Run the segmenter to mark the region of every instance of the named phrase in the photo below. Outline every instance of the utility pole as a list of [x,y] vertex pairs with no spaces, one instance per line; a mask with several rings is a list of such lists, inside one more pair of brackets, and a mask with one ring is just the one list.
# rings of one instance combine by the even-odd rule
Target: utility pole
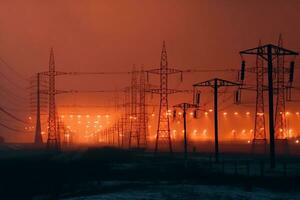
[[261,46],[245,50],[240,52],[241,55],[255,55],[260,57],[267,61],[268,65],[268,89],[269,111],[269,124],[270,146],[270,164],[271,168],[275,168],[276,165],[275,160],[275,141],[274,120],[274,112],[273,91],[273,60],[278,56],[294,56],[298,55],[298,53],[294,51],[290,50],[271,44],[267,44]]
[[35,139],[34,143],[37,144],[42,144],[43,142],[41,132],[41,127],[40,110],[40,73],[37,73],[37,84],[36,99],[37,103],[36,101],[36,126],[35,135]]
[[218,162],[219,162],[219,151],[218,132],[218,88],[223,87],[240,86],[241,84],[225,80],[217,78],[213,79],[202,82],[197,83],[193,85],[194,88],[203,87],[212,87],[214,90],[214,129],[215,135],[214,133],[215,147],[215,161]]
[[182,104],[178,104],[172,107],[177,108],[179,108],[183,110],[184,127],[184,155],[186,161],[187,159],[188,149],[187,132],[187,131],[186,114],[188,109],[193,108],[198,108],[198,105],[187,103],[180,103]]

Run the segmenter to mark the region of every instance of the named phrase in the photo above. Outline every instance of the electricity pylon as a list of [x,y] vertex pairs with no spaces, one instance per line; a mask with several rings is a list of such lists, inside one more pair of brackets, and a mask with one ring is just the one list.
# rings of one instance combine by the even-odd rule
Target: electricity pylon
[[283,48],[282,47],[271,44],[265,44],[267,45],[262,45],[257,47],[245,50],[240,52],[241,55],[255,55],[267,61],[268,66],[267,70],[268,78],[268,89],[269,111],[269,124],[270,146],[270,164],[271,168],[275,168],[276,165],[275,160],[275,140],[274,119],[274,107],[273,96],[274,92],[273,83],[273,73],[274,69],[273,65],[274,65],[273,61],[276,57],[281,56],[294,56],[298,55],[298,53],[294,51]]
[[158,89],[150,89],[150,92],[153,93],[160,94],[160,106],[158,120],[158,125],[156,139],[155,148],[155,152],[157,152],[159,148],[159,145],[163,144],[164,145],[168,145],[169,149],[169,150],[172,154],[172,142],[170,132],[169,108],[168,101],[168,95],[171,94],[178,92],[178,90],[170,89],[168,87],[168,78],[170,74],[182,73],[182,71],[168,67],[168,62],[165,41],[163,41],[163,45],[161,53],[160,67],[161,68],[157,69],[148,70],[147,73],[158,74],[160,77],[160,88]]

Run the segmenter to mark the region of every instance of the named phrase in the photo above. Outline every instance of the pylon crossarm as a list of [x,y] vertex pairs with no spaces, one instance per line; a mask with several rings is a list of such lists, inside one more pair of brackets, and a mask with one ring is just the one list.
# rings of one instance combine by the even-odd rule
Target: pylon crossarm
[[256,86],[244,86],[239,88],[241,90],[253,91],[256,91],[256,89],[257,91]]
[[172,107],[177,108],[185,109],[183,108],[185,107],[186,109],[193,108],[198,108],[199,106],[195,104],[187,103],[180,103],[182,104],[177,104]]
[[151,88],[153,89],[147,89],[146,92],[148,92],[156,94],[160,94],[165,93],[169,94],[180,93],[190,93],[194,91],[190,90],[185,90],[169,89],[163,89],[163,90],[159,88],[153,88],[155,89]]
[[229,81],[221,79],[216,78],[214,79],[213,79],[206,81],[194,84],[193,86],[196,87],[205,87],[209,86],[213,87],[215,84],[215,80],[216,82],[218,87],[223,86],[241,86],[242,84]]
[[147,70],[146,73],[159,74],[163,73],[170,74],[182,73],[184,71],[172,68],[164,68],[166,69],[162,68],[164,69],[158,68],[160,69],[155,69]]
[[[269,44],[258,47],[249,49],[241,51],[240,52],[241,55],[245,54],[252,55],[257,55],[264,56],[268,55],[267,49],[269,46],[272,50],[272,54],[275,55],[283,56],[286,55],[298,55],[298,53],[297,52],[286,49],[272,44]],[[264,58],[267,60],[267,59],[265,56]]]
[[[257,73],[257,68],[255,67],[248,67],[250,68],[246,68],[245,71],[251,73]],[[262,70],[262,73],[267,73],[267,69],[265,66]]]

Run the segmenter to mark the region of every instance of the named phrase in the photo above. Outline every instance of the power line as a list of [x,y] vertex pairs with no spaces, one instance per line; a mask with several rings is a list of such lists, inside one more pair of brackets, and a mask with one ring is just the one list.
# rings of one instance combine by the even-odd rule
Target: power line
[[16,119],[14,120],[21,122],[25,124],[27,124],[29,123],[25,121],[21,119],[20,119],[11,113],[4,109],[5,108],[0,107],[0,111],[1,111],[12,118],[12,119]]
[[24,102],[24,101],[28,101],[28,99],[24,98],[24,97],[13,92],[1,86],[0,87],[0,92],[2,92],[18,101],[21,100]]
[[1,57],[0,56],[0,61],[9,69],[13,72],[22,80],[27,82],[28,80],[22,75],[18,72],[9,64]]
[[20,133],[24,133],[23,132],[22,130],[17,130],[19,129],[12,128],[0,122],[0,126],[1,126],[9,130]]
[[[114,71],[116,72],[110,71],[87,71],[83,72],[59,72],[58,76],[59,75],[127,75],[132,74],[132,71]],[[236,72],[239,70],[231,68],[223,69],[212,68],[208,69],[204,69],[201,67],[196,67],[198,68],[202,68],[202,69],[198,69],[194,68],[185,70],[182,70],[182,72],[187,73],[202,73],[219,72]],[[146,69],[145,71],[147,71]]]
[[16,88],[23,90],[26,88],[22,86],[21,86],[10,79],[3,73],[0,71],[0,75],[6,80],[10,83]]

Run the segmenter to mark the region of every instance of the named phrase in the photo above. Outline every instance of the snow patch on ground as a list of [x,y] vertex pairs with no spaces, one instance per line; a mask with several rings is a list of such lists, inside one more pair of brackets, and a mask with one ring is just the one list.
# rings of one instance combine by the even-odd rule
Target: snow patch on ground
[[230,199],[239,200],[267,200],[272,199],[276,200],[283,199],[296,200],[300,199],[300,193],[283,193],[268,191],[263,189],[255,188],[251,192],[247,192],[241,188],[228,186],[219,186],[197,185],[185,185],[159,185],[145,186],[144,188],[123,190],[118,192],[108,193],[103,194],[99,195],[80,197],[65,199],[66,200],[128,200],[126,199],[135,200],[162,200],[160,199],[172,200],[203,199],[209,199],[232,200]]

